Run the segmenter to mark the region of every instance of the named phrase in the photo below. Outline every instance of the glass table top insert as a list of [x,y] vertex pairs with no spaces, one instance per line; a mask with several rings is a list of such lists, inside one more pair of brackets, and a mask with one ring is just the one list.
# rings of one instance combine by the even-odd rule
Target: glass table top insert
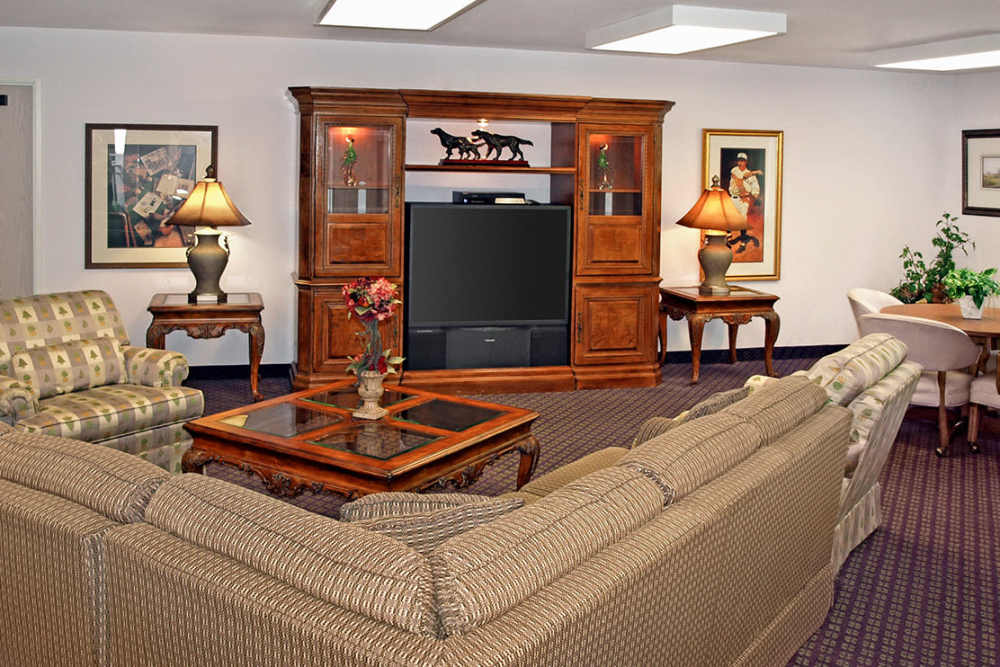
[[345,421],[345,417],[334,413],[324,412],[292,403],[278,403],[273,405],[220,419],[221,423],[253,431],[281,437],[292,437]]
[[[328,405],[347,410],[353,410],[360,407],[361,401],[355,386],[351,385],[338,389],[320,392],[303,398],[305,401]],[[414,397],[414,395],[387,388],[379,401],[381,407],[387,407]]]
[[377,421],[361,423],[353,423],[345,429],[340,429],[308,441],[313,444],[384,460],[405,452],[438,440],[439,436],[426,434]]
[[439,399],[432,400],[400,411],[391,416],[397,419],[427,426],[459,432],[503,415],[502,411],[492,409],[479,406],[453,402]]

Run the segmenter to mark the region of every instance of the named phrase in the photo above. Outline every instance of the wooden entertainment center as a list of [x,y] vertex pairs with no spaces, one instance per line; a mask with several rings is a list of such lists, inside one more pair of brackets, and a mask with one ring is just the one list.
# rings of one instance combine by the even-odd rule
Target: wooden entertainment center
[[[661,380],[656,348],[658,308],[662,121],[674,103],[663,101],[439,91],[291,87],[300,117],[299,211],[297,290],[298,347],[292,371],[296,390],[343,379],[348,356],[360,350],[358,322],[348,319],[340,288],[358,276],[384,276],[401,285],[403,277],[405,179],[407,172],[478,172],[532,174],[547,178],[551,203],[573,206],[573,246],[569,364],[562,366],[406,371],[406,385],[459,392],[559,391],[580,388],[654,386]],[[405,147],[406,119],[459,119],[473,125],[481,118],[491,121],[531,121],[549,124],[551,131],[550,166],[406,164]],[[383,344],[403,353],[403,311],[382,325]],[[348,144],[359,157],[356,164],[344,159]]]

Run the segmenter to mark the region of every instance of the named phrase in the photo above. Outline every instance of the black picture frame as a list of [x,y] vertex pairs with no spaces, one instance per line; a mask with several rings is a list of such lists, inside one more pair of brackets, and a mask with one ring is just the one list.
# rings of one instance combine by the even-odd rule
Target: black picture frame
[[962,214],[1000,217],[1000,129],[962,130]]

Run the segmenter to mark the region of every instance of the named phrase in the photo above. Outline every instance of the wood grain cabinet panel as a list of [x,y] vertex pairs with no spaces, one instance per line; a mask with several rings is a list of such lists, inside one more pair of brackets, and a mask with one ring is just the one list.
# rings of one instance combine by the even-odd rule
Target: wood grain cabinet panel
[[[320,373],[344,373],[348,362],[347,357],[358,354],[362,349],[362,337],[357,335],[363,331],[363,327],[357,318],[348,318],[348,312],[341,293],[341,285],[333,285],[328,288],[314,289],[312,303],[313,318],[314,325],[312,334],[313,356],[313,366],[312,371]],[[401,319],[401,311],[397,311],[393,318],[382,323],[380,329],[383,340],[383,347],[390,347],[396,354],[402,350]]]
[[650,361],[656,356],[651,341],[655,340],[656,286],[642,285],[590,285],[577,287],[574,298],[575,309],[574,363],[581,364],[636,363]]

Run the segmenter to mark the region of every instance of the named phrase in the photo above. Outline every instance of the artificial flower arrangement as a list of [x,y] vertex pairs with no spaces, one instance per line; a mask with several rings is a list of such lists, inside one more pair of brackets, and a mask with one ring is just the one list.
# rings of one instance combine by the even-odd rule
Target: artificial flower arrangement
[[352,281],[345,285],[342,290],[349,317],[353,314],[363,323],[365,330],[356,334],[365,338],[365,346],[362,353],[347,358],[352,362],[347,366],[347,371],[359,375],[364,371],[374,371],[381,374],[396,374],[396,367],[404,361],[403,357],[391,356],[391,349],[383,349],[378,323],[391,317],[398,305],[402,303],[398,296],[398,287],[383,277],[377,278],[362,277]]

